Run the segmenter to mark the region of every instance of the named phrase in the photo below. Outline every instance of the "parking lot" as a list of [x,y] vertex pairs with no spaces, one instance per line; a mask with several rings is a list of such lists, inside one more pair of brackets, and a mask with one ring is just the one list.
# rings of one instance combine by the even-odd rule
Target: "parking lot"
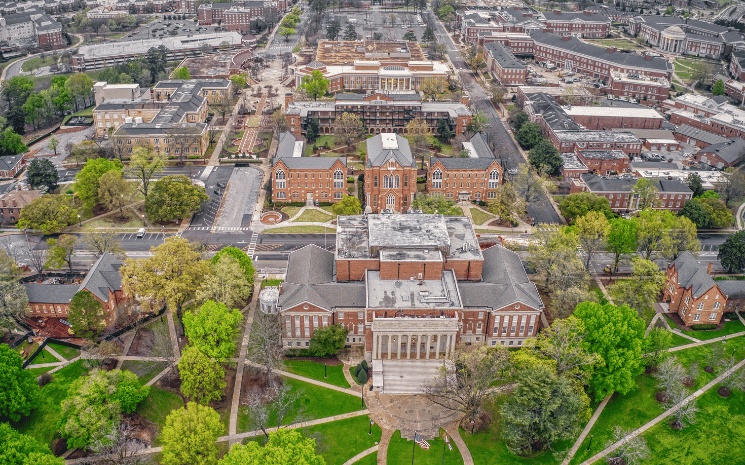
[[165,20],[161,17],[151,22],[142,26],[132,33],[126,36],[123,40],[153,39],[158,38],[164,38],[180,36],[188,36],[196,34],[201,34],[214,33],[220,27],[216,25],[204,26],[199,26],[195,18],[180,20]]
[[381,40],[402,40],[404,35],[408,32],[413,32],[417,40],[420,40],[426,28],[425,24],[419,19],[417,14],[413,12],[398,11],[394,12],[388,11],[369,10],[363,13],[348,13],[340,14],[328,13],[323,27],[324,31],[331,21],[337,20],[341,27],[340,40],[350,24],[354,25],[359,38],[372,39],[375,32],[382,34]]

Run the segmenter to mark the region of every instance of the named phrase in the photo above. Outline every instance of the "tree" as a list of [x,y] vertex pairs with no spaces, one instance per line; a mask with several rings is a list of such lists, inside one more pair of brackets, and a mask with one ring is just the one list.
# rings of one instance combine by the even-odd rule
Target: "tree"
[[696,226],[687,218],[674,216],[669,212],[665,212],[670,214],[670,228],[665,231],[661,241],[662,251],[662,255],[669,260],[674,260],[682,253],[686,251],[696,254],[702,249],[698,240]]
[[119,424],[117,428],[105,435],[95,438],[90,448],[97,456],[93,461],[107,465],[139,465],[143,463],[143,457],[140,455],[142,450],[146,448],[146,444],[139,439],[139,431],[135,430],[126,420]]
[[657,197],[658,190],[651,181],[645,178],[639,178],[636,184],[631,191],[632,195],[638,196],[637,203],[634,207],[638,210],[644,210],[660,206],[661,200]]
[[321,357],[328,357],[333,356],[345,347],[344,346],[348,332],[341,324],[332,325],[315,329],[310,340],[309,350],[314,356]]
[[680,210],[679,215],[687,218],[696,225],[697,228],[701,229],[705,229],[709,227],[711,218],[710,218],[709,213],[704,207],[701,201],[695,197],[686,201],[682,209]]
[[691,76],[690,82],[692,83],[701,82],[708,83],[712,81],[714,74],[718,72],[718,68],[714,65],[706,62],[698,61],[691,64],[690,68],[691,68],[690,76]]
[[185,66],[178,68],[174,71],[173,78],[175,79],[186,80],[190,79],[190,74],[188,68]]
[[281,429],[270,434],[268,442],[262,447],[254,440],[245,445],[238,444],[232,447],[227,455],[219,461],[219,465],[283,465],[291,463],[296,463],[306,465],[324,465],[325,461],[321,456],[316,454],[316,443],[314,438],[304,438],[298,430]]
[[202,405],[206,405],[211,401],[221,399],[226,386],[224,370],[219,362],[205,354],[196,347],[191,346],[184,349],[181,359],[178,363],[178,367],[181,380],[181,392],[193,401]]
[[99,233],[95,232],[91,232],[82,234],[80,241],[92,248],[96,257],[99,257],[105,253],[109,253],[121,259],[126,258],[125,252],[118,239],[118,233],[114,232],[103,232]]
[[609,201],[607,198],[588,192],[577,192],[569,195],[563,198],[559,205],[560,212],[571,225],[578,218],[583,216],[592,211],[600,212],[608,219],[612,218],[613,216]]
[[47,194],[33,201],[28,205],[22,209],[16,227],[19,229],[28,229],[41,231],[45,234],[52,234],[60,231],[69,225],[75,223],[78,218],[77,212],[72,206],[72,200],[69,196]]
[[116,170],[112,170],[103,174],[99,180],[99,190],[98,195],[99,201],[108,212],[118,208],[120,214],[120,218],[124,219],[123,208],[129,204],[137,188],[125,179],[124,179],[122,171]]
[[190,217],[195,212],[200,209],[202,203],[209,200],[204,187],[192,183],[190,179],[182,175],[170,175],[154,182],[152,188],[145,200],[145,211],[148,217],[152,221],[168,222]]
[[[192,345],[208,356],[221,362],[231,356],[235,351],[239,330],[238,325],[242,320],[242,314],[237,310],[229,310],[225,304],[207,300],[196,312],[188,312],[184,315],[183,319],[187,337]],[[231,257],[225,256],[219,260],[221,261]]]
[[489,120],[484,114],[480,111],[472,116],[471,121],[467,125],[466,130],[473,133],[481,132],[489,126]]
[[717,259],[720,260],[722,266],[728,270],[728,273],[742,273],[745,269],[745,231],[739,231],[729,236],[724,243],[719,246],[718,251]]
[[579,218],[575,222],[575,228],[581,245],[586,256],[585,265],[585,269],[589,271],[592,255],[604,249],[606,244],[606,239],[610,231],[610,224],[604,214],[600,212],[591,212]]
[[422,36],[422,41],[425,43],[432,43],[436,41],[436,38],[433,30],[431,26],[428,24]]
[[502,420],[502,436],[511,452],[521,456],[528,456],[551,447],[552,442],[573,438],[589,415],[589,401],[582,391],[574,387],[571,381],[565,377],[558,377],[547,367],[540,365],[521,370],[518,375],[516,388],[500,409]]
[[124,171],[127,177],[136,178],[140,184],[139,189],[146,198],[148,194],[150,185],[155,175],[162,172],[165,166],[165,156],[159,152],[155,152],[146,147],[136,147],[133,151],[130,161]]
[[316,100],[327,92],[330,82],[329,80],[324,78],[322,72],[319,70],[314,70],[310,75],[303,76],[299,89],[305,92],[309,96]]
[[216,440],[224,431],[224,427],[217,412],[213,409],[190,401],[186,407],[173,411],[167,416],[165,425],[161,434],[162,451],[161,461],[162,465],[180,465],[184,464],[199,465],[213,465],[217,463],[217,449]]
[[272,370],[276,367],[282,366],[283,349],[281,340],[282,336],[282,326],[278,315],[274,314],[265,314],[259,311],[255,315],[250,336],[248,351],[249,359],[263,366],[266,370],[267,378],[271,374]]
[[585,349],[600,356],[603,361],[594,368],[588,384],[597,401],[614,392],[625,394],[636,388],[635,378],[643,371],[641,365],[643,341],[645,329],[644,320],[638,317],[635,311],[625,305],[620,307],[609,304],[585,302],[577,306],[574,315],[584,322],[587,333],[582,344]]
[[696,173],[692,173],[688,175],[686,182],[688,186],[693,192],[693,198],[698,197],[702,195],[704,191],[702,180],[700,176]]
[[[3,276],[0,282],[0,327],[6,327],[9,333],[15,325],[15,320],[25,315],[28,304],[28,299],[26,290],[23,284],[17,281],[11,276]],[[7,257],[3,251],[3,256]]]
[[45,103],[44,97],[40,94],[36,93],[30,95],[22,107],[23,112],[26,114],[26,121],[31,123],[35,131],[37,128],[36,122],[43,118]]
[[718,229],[728,228],[733,222],[733,217],[732,213],[723,202],[717,198],[707,197],[698,199],[707,213],[709,218],[709,226]]
[[645,338],[645,356],[649,362],[649,366],[653,369],[657,369],[661,361],[665,360],[667,355],[667,351],[672,345],[672,333],[663,328],[652,328]]
[[557,376],[569,375],[581,379],[585,378],[587,370],[599,362],[600,358],[597,354],[589,352],[582,345],[586,332],[583,322],[574,316],[570,316],[566,319],[557,319],[547,328],[540,332],[535,339],[527,341],[527,347],[531,349],[536,356],[546,358],[552,361],[555,366],[555,371]]
[[[663,396],[667,401],[676,388],[683,383],[687,375],[685,368],[679,363],[675,357],[668,357],[659,366],[657,372],[653,375],[657,380],[657,387],[663,390],[664,396]],[[659,331],[666,331],[660,328]]]
[[517,140],[524,149],[530,149],[539,143],[543,138],[540,127],[538,124],[530,122],[525,122],[517,132],[516,135]]
[[338,143],[349,146],[356,140],[360,138],[364,135],[364,123],[359,117],[352,113],[344,112],[336,119],[334,126],[334,136]]
[[190,298],[200,286],[205,275],[209,273],[209,264],[200,259],[200,253],[185,239],[178,237],[168,237],[162,245],[151,248],[152,257],[135,260],[127,260],[120,270],[123,288],[127,294],[137,296],[142,301],[146,301],[152,304],[165,301],[171,310],[175,309],[179,318],[181,317],[181,306]]
[[120,370],[104,371],[95,369],[86,377],[79,378],[73,382],[68,391],[68,397],[61,402],[60,434],[67,440],[68,447],[87,448],[99,439],[113,434],[119,424],[121,413],[132,414],[136,409],[138,404],[147,397],[151,387],[142,385],[135,374],[128,371]]
[[609,465],[635,465],[642,464],[649,457],[650,452],[645,439],[642,434],[630,437],[632,430],[626,430],[619,426],[615,426],[613,432],[612,438],[605,443],[604,447],[609,448],[612,444],[620,443],[619,447],[610,452],[606,459]]
[[341,29],[340,25],[338,21],[332,21],[327,28],[326,38],[333,41],[336,41],[341,31]]
[[75,100],[76,106],[79,100],[83,100],[83,105],[87,105],[86,101],[92,97],[93,80],[86,74],[84,73],[78,73],[68,78],[65,85],[69,93]]
[[4,445],[0,450],[0,463],[7,465],[64,465],[64,459],[55,457],[47,445],[35,439],[33,436],[22,434],[15,430],[7,423],[0,423],[0,443]]
[[455,201],[447,198],[440,193],[426,195],[422,194],[417,195],[411,205],[412,209],[420,210],[424,213],[429,214],[442,214],[448,216],[452,216],[458,214],[460,210],[459,208],[455,207]]
[[27,181],[32,189],[38,189],[45,186],[48,192],[56,189],[59,177],[58,173],[53,163],[48,158],[34,158],[29,165],[27,169]]
[[416,148],[418,153],[422,155],[422,166],[424,156],[423,149],[428,145],[430,129],[426,121],[418,117],[409,121],[406,126],[406,133]]
[[674,227],[675,217],[670,211],[652,210],[640,211],[638,217],[633,217],[632,220],[636,225],[638,249],[645,259],[650,259],[654,253],[662,253],[663,247],[663,242],[666,232]]
[[416,42],[417,40],[417,39],[414,33],[410,31],[405,34],[404,33],[403,40],[406,41],[411,41]]
[[270,118],[270,126],[275,137],[277,137],[281,133],[288,130],[289,126],[288,126],[284,111],[278,110],[273,113]]
[[607,237],[607,251],[613,255],[613,268],[614,272],[618,272],[619,263],[622,258],[629,255],[637,250],[637,235],[635,223],[629,220],[622,218],[610,220],[610,230]]
[[308,120],[306,131],[306,138],[309,144],[314,144],[319,134],[319,128],[320,124],[317,117],[313,117]]
[[103,158],[94,159],[88,160],[82,170],[76,175],[75,182],[75,189],[78,196],[84,203],[85,207],[89,209],[99,203],[99,181],[104,174],[109,171],[120,171],[124,168],[119,160],[111,160]]
[[340,201],[336,202],[332,205],[332,211],[335,215],[339,216],[344,215],[355,215],[360,214],[362,210],[360,202],[358,198],[354,196],[349,195],[345,195]]
[[[0,417],[9,418],[16,423],[24,416],[28,416],[36,405],[40,395],[39,387],[33,375],[22,367],[23,361],[18,352],[9,348],[7,344],[0,344]],[[2,448],[0,448],[0,456],[2,456]]]
[[655,302],[666,282],[665,272],[659,270],[657,264],[652,261],[636,256],[631,259],[632,279],[626,279],[618,280],[610,286],[609,291],[615,300],[619,302],[627,305],[636,310],[641,314],[652,309]]
[[529,122],[529,118],[527,114],[524,112],[520,111],[514,116],[513,125],[515,133],[517,133],[522,127],[525,123]]
[[726,93],[725,86],[723,80],[720,79],[716,81],[716,82],[712,88],[712,94],[715,96],[723,95]]
[[487,207],[489,211],[497,216],[497,218],[505,222],[517,223],[514,217],[514,213],[521,213],[524,209],[524,204],[511,183],[503,183],[497,187],[494,193],[494,197],[488,201]]
[[490,388],[502,380],[503,373],[509,362],[509,352],[504,348],[500,346],[492,348],[481,345],[477,345],[456,349],[452,356],[455,363],[453,372],[442,371],[425,390],[427,396],[432,402],[462,415],[462,418],[473,420],[478,416],[490,394]]
[[60,268],[67,266],[70,273],[72,273],[72,268],[74,249],[78,241],[77,236],[64,234],[55,239],[51,238],[47,239],[48,253],[47,268]]
[[242,250],[235,247],[223,247],[211,260],[211,264],[215,265],[224,256],[230,256],[236,259],[247,281],[253,286],[255,270],[252,264],[251,258]]
[[12,127],[6,127],[4,131],[0,135],[3,137],[0,140],[0,155],[4,156],[15,155],[27,151],[28,147],[23,143],[21,135],[17,133]]
[[87,290],[83,289],[75,294],[73,298],[70,302],[70,310],[68,314],[68,320],[70,321],[72,330],[77,336],[88,339],[95,340],[100,333],[106,326],[106,318],[103,311],[103,306],[101,302],[93,296],[93,294]]
[[446,143],[452,138],[453,134],[450,128],[450,126],[445,119],[438,120],[437,133],[438,140],[442,143]]
[[745,168],[741,167],[735,168],[726,168],[722,174],[722,180],[716,184],[716,191],[727,206],[730,206],[731,201],[741,199],[745,194]]
[[210,300],[219,301],[232,308],[239,306],[242,307],[251,294],[253,285],[253,278],[249,281],[244,275],[237,259],[229,255],[224,255],[215,263],[211,263],[212,271],[210,275],[206,276],[199,290],[197,290],[196,297],[198,301],[205,302]]
[[432,100],[438,95],[442,94],[447,91],[448,87],[446,80],[439,77],[433,77],[435,76],[422,79],[417,89],[422,92],[427,100]]
[[579,282],[577,286],[567,287],[569,288],[555,290],[551,296],[553,315],[556,318],[566,318],[571,315],[577,305],[583,302],[598,302],[598,295],[586,289],[586,283]]
[[699,412],[696,399],[685,400],[691,395],[688,391],[682,384],[677,384],[668,394],[667,399],[664,403],[664,408],[669,410],[680,403],[682,403],[676,411],[671,416],[673,419],[671,426],[676,429],[681,429],[685,427],[686,423],[691,424],[695,423],[695,415]]
[[294,35],[296,32],[296,30],[292,28],[284,27],[280,27],[279,32],[278,30],[278,35],[285,38],[286,43],[287,42],[289,41],[289,37],[290,35]]
[[528,246],[531,257],[531,263],[538,273],[542,274],[545,278],[544,286],[547,292],[551,293],[573,287],[586,288],[587,277],[584,265],[576,252],[579,245],[579,239],[576,234],[566,229],[554,230],[539,226],[535,234],[535,240]]

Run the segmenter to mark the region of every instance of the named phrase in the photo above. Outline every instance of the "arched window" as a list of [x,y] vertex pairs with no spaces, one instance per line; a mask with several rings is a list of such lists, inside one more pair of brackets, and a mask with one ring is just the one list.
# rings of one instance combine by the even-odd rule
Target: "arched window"
[[344,176],[343,172],[339,169],[337,169],[334,174],[334,188],[336,189],[340,189],[344,187]]
[[388,194],[386,201],[386,208],[392,210],[396,209],[395,208],[395,198],[393,194]]
[[440,169],[438,168],[433,171],[432,178],[432,188],[440,188],[442,187],[442,183],[443,175]]
[[283,189],[287,186],[285,181],[286,177],[285,172],[281,169],[280,169],[276,171],[275,176],[275,189]]
[[488,188],[490,189],[497,188],[499,183],[499,172],[495,169],[490,172],[489,177]]
[[399,188],[400,184],[400,179],[399,175],[396,175],[395,178],[395,188]]

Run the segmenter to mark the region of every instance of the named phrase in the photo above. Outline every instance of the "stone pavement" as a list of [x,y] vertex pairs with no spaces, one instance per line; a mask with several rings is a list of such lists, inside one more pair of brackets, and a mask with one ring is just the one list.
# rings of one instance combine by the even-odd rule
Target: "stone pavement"
[[240,403],[242,381],[249,341],[250,334],[255,312],[258,305],[258,297],[261,285],[261,280],[255,280],[253,294],[257,302],[251,305],[251,307],[246,318],[236,371],[236,374],[230,413],[229,420],[228,434],[236,434],[237,430],[237,422]]
[[[281,370],[273,370],[273,373],[290,378],[291,378],[329,389],[339,392],[355,396],[359,396],[359,392],[349,388],[344,388],[299,375]],[[263,366],[246,359],[245,364],[256,368],[263,369]]]
[[343,373],[347,382],[349,383],[351,387],[350,389],[354,390],[358,392],[361,392],[362,388],[362,386],[358,385],[356,381],[354,379],[350,371],[349,370],[351,366],[347,364],[343,364]]
[[46,345],[45,348],[50,354],[56,358],[61,362],[63,362],[67,361],[64,357],[57,352],[48,345]]
[[568,465],[589,433],[613,394],[610,394],[604,398],[579,436],[563,461],[562,461],[561,465]]
[[413,439],[415,430],[425,439],[431,439],[437,437],[440,429],[458,420],[459,413],[433,403],[424,395],[389,395],[373,392],[365,395],[365,399],[372,419],[383,429],[400,430],[402,438]]
[[378,451],[379,445],[375,445],[361,452],[345,462],[343,465],[351,465],[355,463],[359,460],[366,456]]
[[467,446],[462,438],[458,427],[458,423],[452,423],[444,428],[458,448],[460,452],[463,459],[464,465],[474,465],[473,459]]
[[378,465],[387,465],[387,451],[390,441],[395,430],[387,429],[383,429],[382,432],[381,441],[378,447],[377,462]]

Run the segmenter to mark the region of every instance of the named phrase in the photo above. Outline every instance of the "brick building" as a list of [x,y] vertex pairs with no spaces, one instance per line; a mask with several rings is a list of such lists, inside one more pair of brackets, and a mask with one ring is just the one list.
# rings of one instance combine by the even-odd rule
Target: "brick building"
[[589,172],[589,169],[581,162],[576,153],[561,153],[562,162],[562,166],[560,170],[562,177],[569,178],[579,178],[581,174]]
[[483,135],[477,132],[469,142],[463,142],[463,149],[469,153],[468,157],[447,158],[441,157],[431,157],[428,178],[428,192],[441,194],[448,198],[458,201],[485,201],[494,198],[496,190],[503,181],[503,169],[500,162],[489,148]]
[[[630,175],[622,176],[601,176],[587,173],[571,180],[570,194],[578,192],[590,192],[608,199],[612,210],[618,213],[638,210],[638,195],[631,193],[639,178]],[[657,190],[657,202],[653,209],[668,210],[677,213],[682,208],[686,201],[692,198],[692,192],[685,183],[677,180],[659,179],[650,179]]]
[[690,55],[719,59],[723,55],[729,54],[735,44],[742,41],[739,33],[731,28],[693,19],[674,16],[664,16],[646,15],[629,18],[628,32],[633,36],[641,36],[656,49],[667,54]]
[[738,81],[745,82],[745,50],[734,50],[731,55],[729,69],[731,73]]
[[26,153],[19,154],[0,157],[0,178],[13,178],[23,169],[26,164]]
[[686,251],[666,268],[667,284],[663,291],[663,301],[669,304],[669,312],[677,313],[687,326],[699,324],[720,324],[724,312],[733,312],[741,308],[745,302],[745,282],[740,280],[714,281],[710,275],[712,264],[705,270],[691,253]]
[[668,113],[670,117],[670,123],[679,126],[686,125],[729,138],[745,138],[745,111],[727,102],[727,98],[723,96],[708,98],[701,96],[690,97],[686,94],[677,98],[672,109]]
[[21,210],[35,200],[41,197],[40,191],[36,190],[23,190],[15,189],[1,196],[0,197],[0,218],[3,223],[15,223],[19,218]]
[[[307,347],[315,329],[339,323],[348,330],[347,346],[362,348],[372,368],[373,389],[387,393],[419,393],[437,374],[458,344],[475,344],[519,346],[527,339],[535,336],[545,322],[542,302],[534,284],[529,281],[517,254],[497,245],[481,251],[469,218],[418,214],[370,214],[363,216],[340,216],[338,220],[335,252],[329,252],[312,244],[290,254],[286,278],[281,285],[276,306],[282,326],[282,344],[287,349]],[[427,379],[418,378],[424,371]]]
[[386,210],[393,212],[404,212],[409,209],[417,191],[417,164],[411,152],[407,139],[392,133],[381,133],[367,140],[367,152],[365,170],[365,196],[366,212],[376,213]]
[[607,93],[615,96],[631,98],[637,99],[641,101],[647,101],[660,102],[666,100],[669,96],[670,81],[662,77],[653,77],[633,72],[626,73],[612,72],[606,89]]
[[728,139],[719,135],[685,124],[681,124],[675,131],[674,136],[676,140],[701,148],[704,148],[710,145],[723,143],[727,141]]
[[487,70],[494,74],[494,75],[503,86],[517,86],[525,84],[527,76],[527,68],[519,61],[515,57],[512,53],[499,42],[489,42],[484,46]]
[[629,165],[630,159],[622,150],[582,150],[576,149],[576,154],[580,162],[592,173],[606,175],[626,173],[629,169]]
[[333,202],[342,199],[346,192],[347,165],[345,157],[303,157],[304,142],[296,139],[290,132],[285,132],[280,135],[278,147],[271,171],[272,187],[271,193],[273,202]]
[[745,162],[745,140],[737,138],[735,139],[729,139],[725,142],[713,144],[703,148],[693,155],[694,161],[704,163],[721,170],[730,167],[737,166]]
[[42,319],[52,318],[65,320],[68,316],[70,302],[76,293],[83,290],[89,291],[103,306],[101,318],[105,321],[107,328],[115,323],[116,313],[116,307],[127,299],[122,289],[122,282],[119,270],[124,264],[112,255],[106,252],[98,259],[90,270],[81,284],[48,284],[28,283],[24,284],[28,298],[29,306],[27,318]]
[[630,129],[660,129],[665,118],[652,108],[633,108],[598,106],[571,106],[561,108],[574,121],[587,129],[593,130],[598,129],[606,130],[615,128]]
[[548,11],[542,13],[545,24],[545,29],[554,34],[564,37],[603,38],[608,36],[610,31],[611,21],[607,16],[598,13],[594,13],[588,10],[579,12],[565,12],[558,10]]
[[498,42],[504,46],[513,54],[517,56],[533,56],[534,52],[534,42],[530,35],[523,33],[495,32],[480,32],[478,35],[478,45],[484,45],[493,42]]

